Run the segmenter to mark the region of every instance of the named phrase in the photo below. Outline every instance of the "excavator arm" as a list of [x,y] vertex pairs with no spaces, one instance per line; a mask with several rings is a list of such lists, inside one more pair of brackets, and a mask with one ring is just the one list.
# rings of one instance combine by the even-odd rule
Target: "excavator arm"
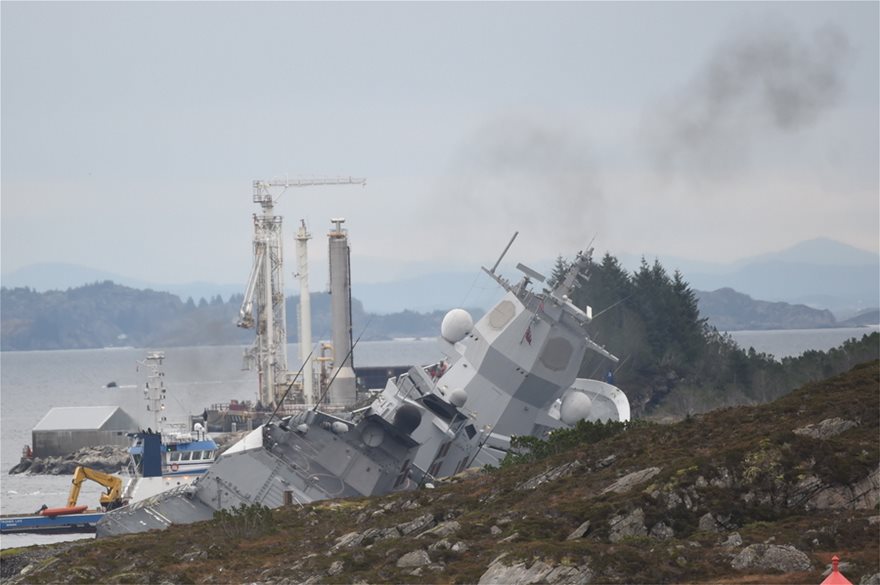
[[122,498],[122,479],[117,476],[101,472],[87,467],[79,466],[75,470],[71,488],[68,499],[68,507],[75,507],[77,503],[82,484],[87,479],[95,482],[105,487],[107,491],[100,496],[99,500],[102,507],[109,510],[123,505]]

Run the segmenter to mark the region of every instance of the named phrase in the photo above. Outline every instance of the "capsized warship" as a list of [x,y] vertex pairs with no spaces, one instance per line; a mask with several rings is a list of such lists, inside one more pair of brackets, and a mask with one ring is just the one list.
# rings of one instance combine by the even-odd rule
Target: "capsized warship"
[[192,483],[107,513],[97,525],[98,536],[133,533],[211,519],[216,510],[259,504],[272,508],[334,498],[381,495],[400,490],[410,490],[475,465],[497,464],[509,450],[511,437],[529,435],[541,437],[555,429],[570,427],[580,420],[630,420],[630,405],[624,393],[609,383],[577,377],[585,352],[592,349],[615,363],[618,359],[592,340],[585,329],[593,316],[590,307],[582,309],[573,304],[569,295],[586,275],[593,249],[578,254],[563,277],[553,286],[534,293],[533,282],[544,282],[544,276],[521,264],[516,267],[525,275],[515,285],[495,272],[505,253],[491,269],[482,269],[506,291],[502,299],[476,323],[464,309],[452,309],[442,321],[439,342],[446,359],[430,366],[418,367],[390,380],[370,405],[346,412],[324,412],[319,406],[258,427],[221,455],[204,475]]

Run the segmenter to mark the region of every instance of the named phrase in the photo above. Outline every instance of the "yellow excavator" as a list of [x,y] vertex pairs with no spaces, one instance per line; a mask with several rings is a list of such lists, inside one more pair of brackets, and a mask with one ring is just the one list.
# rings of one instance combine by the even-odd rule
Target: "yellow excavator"
[[99,499],[101,507],[106,511],[120,507],[125,504],[122,499],[122,489],[123,483],[120,477],[85,467],[79,466],[75,470],[71,488],[68,499],[68,508],[76,508],[77,502],[82,484],[86,479],[91,480],[105,487],[107,492],[101,494]]

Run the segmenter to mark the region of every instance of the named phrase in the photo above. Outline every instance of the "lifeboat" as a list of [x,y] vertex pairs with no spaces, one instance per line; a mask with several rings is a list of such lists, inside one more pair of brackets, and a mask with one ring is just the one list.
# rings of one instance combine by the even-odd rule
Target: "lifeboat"
[[47,508],[41,511],[39,515],[53,517],[62,515],[77,514],[84,512],[89,507],[86,505],[80,505],[78,506],[71,506],[63,507]]

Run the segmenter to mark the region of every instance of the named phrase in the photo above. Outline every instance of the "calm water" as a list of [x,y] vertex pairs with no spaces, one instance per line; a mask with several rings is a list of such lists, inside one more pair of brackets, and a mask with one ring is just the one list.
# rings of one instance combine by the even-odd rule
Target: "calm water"
[[823,329],[778,330],[752,331],[735,331],[729,332],[738,345],[745,349],[753,346],[756,351],[771,354],[778,359],[797,356],[809,350],[825,351],[839,346],[845,341],[852,338],[860,339],[864,335],[879,331],[877,326],[870,327]]
[[[3,352],[0,356],[0,510],[4,514],[33,512],[42,504],[63,505],[71,484],[69,476],[9,476],[7,471],[18,463],[23,445],[31,443],[31,430],[52,406],[118,405],[136,419],[143,417],[142,427],[148,426],[142,391],[145,375],[136,370],[137,361],[145,358],[146,349],[106,349],[27,352]],[[186,415],[198,413],[211,404],[231,400],[256,400],[256,372],[241,370],[241,346],[167,348],[165,364],[169,420],[185,420]],[[743,347],[754,346],[757,351],[771,353],[778,358],[799,354],[808,349],[825,350],[840,345],[844,340],[875,331],[877,327],[869,328],[731,332],[732,337]],[[442,357],[435,340],[363,342],[356,348],[355,361],[358,365],[404,365],[432,363]],[[2,538],[2,548],[70,539],[70,535],[49,536],[7,535]],[[97,484],[86,482],[80,496],[81,503],[96,503],[102,490]],[[287,348],[291,364],[296,362],[298,347],[294,343]],[[103,388],[111,380],[120,386],[114,389]]]

